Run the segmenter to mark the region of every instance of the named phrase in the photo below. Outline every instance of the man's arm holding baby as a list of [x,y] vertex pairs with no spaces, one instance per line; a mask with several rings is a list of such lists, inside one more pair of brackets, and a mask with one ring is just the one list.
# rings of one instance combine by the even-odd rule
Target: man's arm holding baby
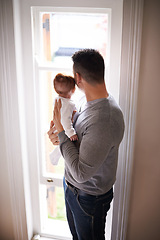
[[[53,113],[53,121],[51,121],[50,126],[50,130],[49,128],[48,134],[50,139],[54,146],[55,145],[59,145],[58,133],[62,132],[63,131],[64,131],[63,125],[61,123],[61,114],[60,110],[62,105],[60,98],[58,101],[56,99]],[[78,136],[73,132],[73,134],[70,138],[71,141],[75,141],[78,140]],[[76,111],[74,111],[72,116],[72,120],[74,116],[76,112]]]

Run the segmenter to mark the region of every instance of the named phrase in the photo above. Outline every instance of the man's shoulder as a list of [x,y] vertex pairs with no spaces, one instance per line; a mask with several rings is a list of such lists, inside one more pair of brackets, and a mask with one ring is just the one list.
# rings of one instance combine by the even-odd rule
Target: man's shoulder
[[105,123],[105,121],[112,125],[113,123],[118,121],[119,123],[123,125],[124,120],[123,118],[123,114],[121,109],[120,106],[119,106],[114,98],[115,97],[109,96],[106,100],[102,102],[97,111],[98,111],[99,120],[103,120]]

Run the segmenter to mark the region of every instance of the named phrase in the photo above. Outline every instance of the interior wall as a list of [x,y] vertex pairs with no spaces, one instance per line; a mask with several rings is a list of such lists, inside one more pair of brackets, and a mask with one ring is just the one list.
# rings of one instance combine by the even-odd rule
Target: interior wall
[[160,4],[160,0],[144,0],[144,10],[143,21],[142,42],[141,57],[138,99],[138,105],[136,127],[136,132],[134,156],[134,162],[133,171],[131,192],[128,225],[128,229],[126,239],[129,240],[156,240],[160,239],[160,185],[160,119],[160,74]]
[[[4,138],[4,124],[2,116],[2,114],[0,114],[0,160],[0,191],[1,189],[0,198],[0,239],[6,240],[13,239],[13,225],[12,216],[11,201],[12,199],[10,194],[9,179],[10,179],[9,176],[8,168],[6,158],[6,148]],[[0,112],[3,112],[1,111],[2,107],[2,99],[0,95]]]
[[23,168],[22,163],[20,129],[18,100],[17,81],[16,67],[15,46],[14,30],[13,9],[13,0],[1,0],[0,3],[0,113],[0,170],[0,218],[0,239],[5,240],[14,240],[22,239],[26,240],[28,235],[27,229],[28,225],[26,223],[26,212],[24,194]]
[[5,126],[6,120],[3,113],[4,113],[4,84],[2,84],[5,79],[6,74],[7,75],[5,67],[6,57],[3,50],[4,50],[5,41],[6,33],[6,29],[4,23],[4,11],[5,7],[8,7],[8,4],[12,4],[10,0],[7,0],[5,6],[3,1],[0,1],[0,239],[7,240],[13,239],[14,237],[14,230],[12,214],[12,201],[10,185],[10,181],[9,168],[7,160],[7,148],[10,146],[6,146],[5,135]]

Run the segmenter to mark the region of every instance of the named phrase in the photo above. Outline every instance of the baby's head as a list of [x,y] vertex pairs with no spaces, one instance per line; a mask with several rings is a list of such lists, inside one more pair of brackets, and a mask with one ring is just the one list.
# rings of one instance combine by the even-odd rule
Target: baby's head
[[70,98],[74,92],[75,90],[75,81],[73,77],[64,75],[60,73],[56,75],[53,81],[54,88],[56,92],[57,92],[59,96],[66,98]]

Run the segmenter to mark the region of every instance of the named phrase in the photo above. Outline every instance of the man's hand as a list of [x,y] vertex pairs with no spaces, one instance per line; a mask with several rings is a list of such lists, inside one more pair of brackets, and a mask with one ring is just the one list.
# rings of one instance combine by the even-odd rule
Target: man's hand
[[61,112],[60,112],[62,104],[61,105],[61,100],[59,99],[58,103],[56,99],[53,113],[53,121],[51,121],[50,126],[50,130],[47,132],[50,140],[53,144],[54,145],[59,145],[58,133],[62,132],[64,130],[62,125],[61,122]]
[[78,136],[76,134],[70,137],[71,142],[72,141],[77,141],[78,140]]
[[55,127],[58,133],[62,132],[64,130],[62,125],[61,122],[61,110],[62,104],[60,98],[57,102],[57,99],[55,102],[53,114],[53,119]]
[[54,125],[54,123],[52,120],[50,124],[50,129],[47,133],[51,142],[54,144],[52,145],[59,145],[58,131],[57,133],[56,129]]

